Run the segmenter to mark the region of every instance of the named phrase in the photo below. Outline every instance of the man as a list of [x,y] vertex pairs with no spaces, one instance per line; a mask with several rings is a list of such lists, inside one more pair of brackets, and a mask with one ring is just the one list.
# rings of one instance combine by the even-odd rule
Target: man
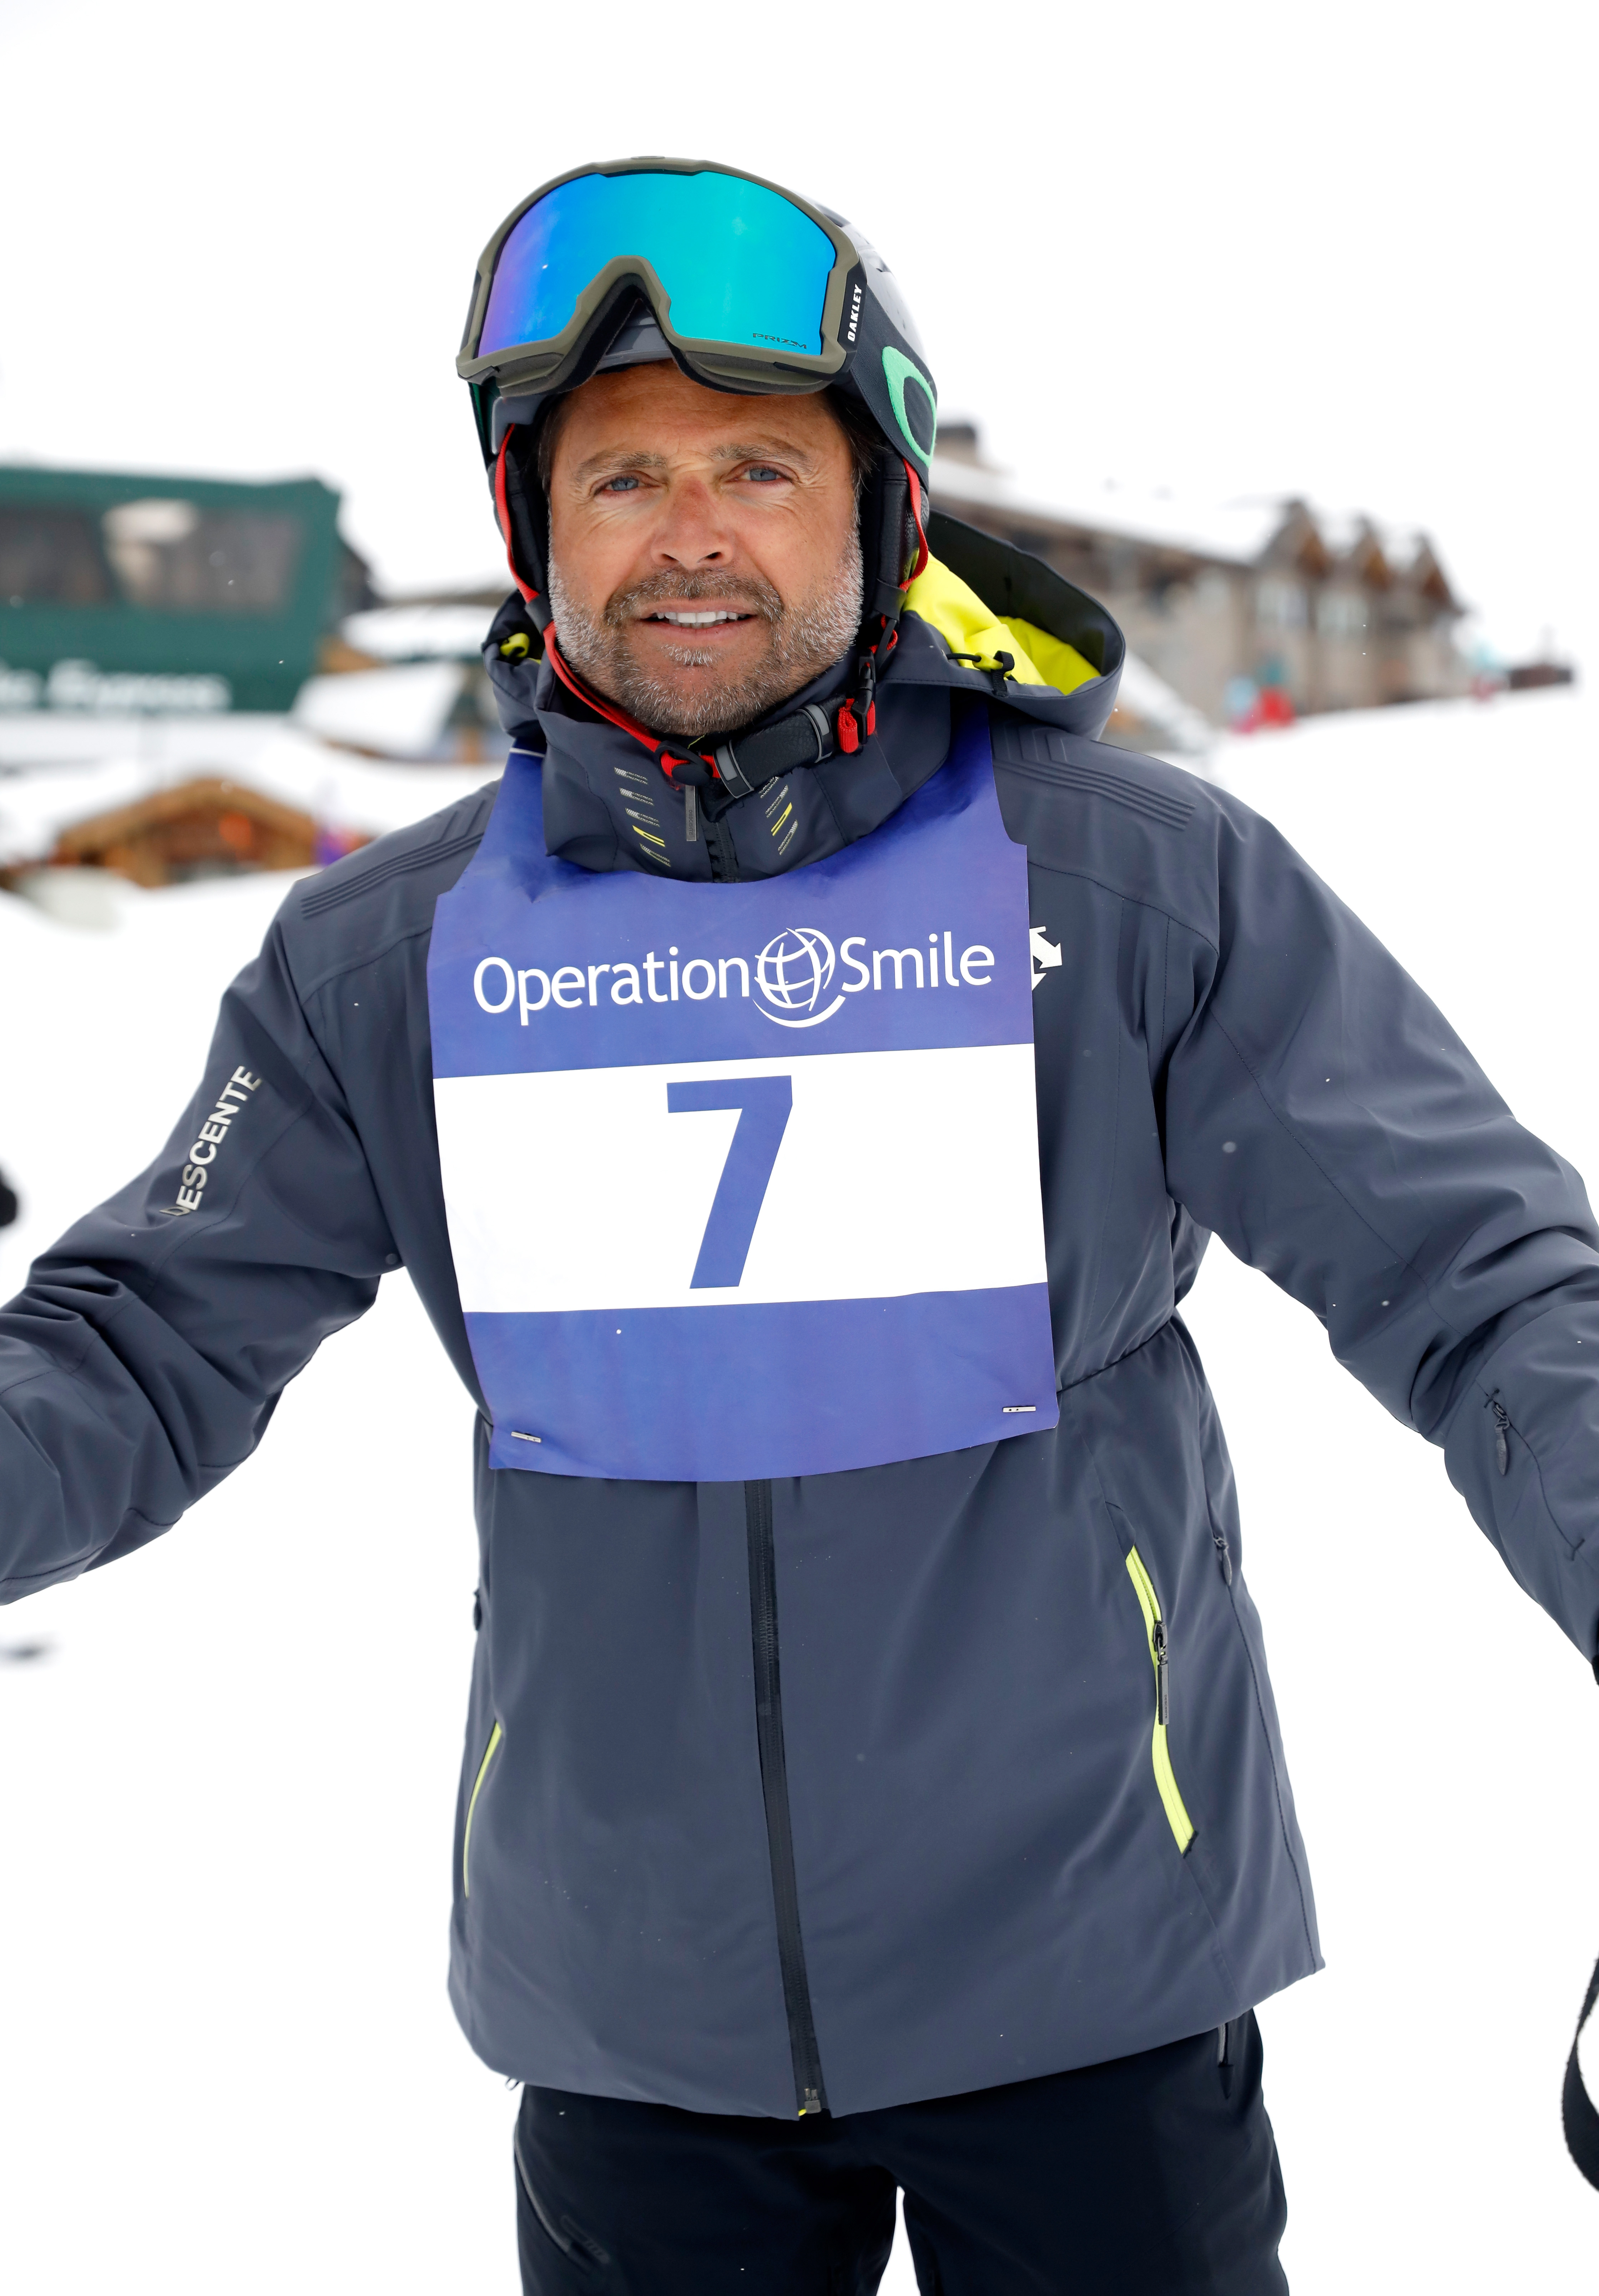
[[479,1405],[480,1624],[456,1834],[451,1995],[473,2046],[525,2087],[515,2143],[522,2272],[529,2291],[870,2291],[889,2252],[897,2184],[924,2291],[1279,2291],[1283,2207],[1253,2005],[1319,1965],[1313,1912],[1219,1424],[1177,1308],[1212,1228],[1320,1316],[1341,1361],[1431,1441],[1513,1572],[1589,1655],[1599,1639],[1599,1234],[1575,1174],[1513,1122],[1443,1020],[1265,822],[1178,771],[1098,746],[1123,651],[1110,618],[1040,564],[928,512],[934,385],[890,275],[842,219],[732,170],[656,160],[577,171],[519,208],[485,252],[462,355],[517,587],[485,651],[514,743],[504,783],[299,886],[225,1005],[203,1085],[164,1158],[45,1258],[4,1320],[4,1571],[14,1595],[140,1546],[251,1450],[285,1382],[403,1262]]

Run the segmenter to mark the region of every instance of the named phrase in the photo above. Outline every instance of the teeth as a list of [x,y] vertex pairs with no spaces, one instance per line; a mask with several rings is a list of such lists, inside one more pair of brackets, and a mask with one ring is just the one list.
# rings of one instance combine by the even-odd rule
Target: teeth
[[676,611],[661,610],[652,618],[683,627],[704,627],[725,621],[732,621],[742,619],[738,613],[722,610],[701,612]]

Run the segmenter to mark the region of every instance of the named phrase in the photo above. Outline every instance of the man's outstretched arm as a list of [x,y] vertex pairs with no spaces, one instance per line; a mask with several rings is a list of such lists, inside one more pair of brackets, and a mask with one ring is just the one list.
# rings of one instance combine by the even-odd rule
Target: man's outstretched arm
[[162,1530],[254,1450],[283,1389],[325,1337],[364,1312],[398,1255],[342,1095],[307,1025],[275,923],[260,954],[226,994],[201,1087],[162,1153],[143,1176],[80,1221],[36,1263],[25,1290],[0,1313],[0,1600],[12,1600],[137,1547]]
[[1192,1216],[1318,1315],[1338,1358],[1399,1419],[1445,1448],[1449,1475],[1513,1573],[1591,1660],[1599,1645],[1599,1233],[1578,1174],[1518,1123],[1430,999],[1267,822],[1223,799],[1218,817],[1219,947],[1173,947],[1168,1007],[1191,1013],[1168,1065],[1165,1096],[1168,1185]]

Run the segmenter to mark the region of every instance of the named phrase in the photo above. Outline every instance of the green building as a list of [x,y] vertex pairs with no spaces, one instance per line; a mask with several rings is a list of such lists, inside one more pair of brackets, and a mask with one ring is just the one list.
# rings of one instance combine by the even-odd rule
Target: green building
[[339,496],[315,478],[265,484],[0,464],[0,709],[126,711],[287,710],[318,663],[319,649],[344,616],[374,602],[365,565],[338,534]]

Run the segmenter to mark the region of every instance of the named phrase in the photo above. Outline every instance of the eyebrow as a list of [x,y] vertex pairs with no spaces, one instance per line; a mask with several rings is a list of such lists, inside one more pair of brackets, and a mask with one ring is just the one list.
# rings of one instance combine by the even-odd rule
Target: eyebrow
[[[714,447],[709,459],[716,463],[758,460],[775,455],[809,469],[815,466],[816,456],[793,441],[775,438],[758,442],[732,442]],[[627,466],[656,472],[665,471],[668,466],[667,458],[651,450],[622,448],[602,451],[586,459],[571,475],[578,484],[607,467]]]

